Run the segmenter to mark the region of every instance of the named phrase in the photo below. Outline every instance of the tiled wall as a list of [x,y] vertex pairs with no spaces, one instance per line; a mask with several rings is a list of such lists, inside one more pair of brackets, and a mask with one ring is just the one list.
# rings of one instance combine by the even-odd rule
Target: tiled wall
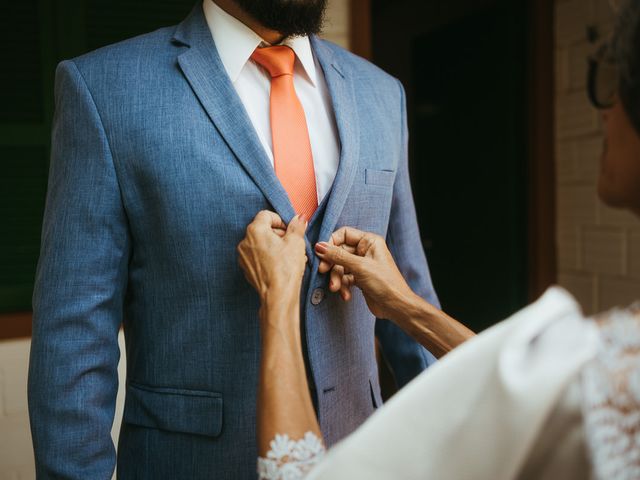
[[614,306],[627,304],[640,296],[640,222],[630,213],[613,210],[603,205],[597,198],[596,187],[602,143],[601,126],[597,111],[590,106],[586,94],[586,56],[596,48],[587,40],[587,27],[594,26],[602,40],[612,29],[612,14],[607,0],[556,0],[556,111],[557,235],[559,283],[575,294],[587,312],[594,312]]
[[[30,343],[27,338],[9,341],[0,341],[0,480],[29,480],[35,478],[35,473],[28,419],[26,394],[29,347]],[[348,47],[349,19],[349,0],[331,0],[326,20],[324,37],[344,47]],[[119,367],[121,382],[112,437],[117,438],[122,412],[122,382],[125,371],[125,365],[122,360]],[[121,335],[120,347],[124,357],[124,345]]]

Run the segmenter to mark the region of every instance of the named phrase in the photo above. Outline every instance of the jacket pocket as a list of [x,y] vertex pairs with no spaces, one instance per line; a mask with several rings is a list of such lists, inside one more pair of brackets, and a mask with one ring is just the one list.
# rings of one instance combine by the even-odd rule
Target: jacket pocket
[[129,382],[127,385],[123,421],[130,424],[176,432],[203,435],[215,437],[221,434],[223,422],[223,398],[221,393],[195,390],[155,387]]
[[395,181],[395,172],[390,170],[381,170],[365,169],[365,183],[368,185],[374,185],[381,186],[392,187]]

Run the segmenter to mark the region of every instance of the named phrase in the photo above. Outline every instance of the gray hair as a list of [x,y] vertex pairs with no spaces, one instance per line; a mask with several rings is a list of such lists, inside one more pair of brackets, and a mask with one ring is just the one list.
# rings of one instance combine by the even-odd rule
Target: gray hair
[[636,130],[640,135],[640,0],[618,0],[616,20],[611,45],[611,52],[617,64],[619,73],[619,97]]

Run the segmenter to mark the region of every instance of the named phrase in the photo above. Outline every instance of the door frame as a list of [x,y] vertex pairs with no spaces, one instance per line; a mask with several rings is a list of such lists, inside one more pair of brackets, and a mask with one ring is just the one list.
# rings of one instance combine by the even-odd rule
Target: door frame
[[542,294],[548,287],[557,281],[555,170],[555,150],[554,119],[555,92],[554,83],[555,73],[554,30],[554,15],[553,0],[529,0],[527,6],[529,23],[528,54],[529,58],[528,85],[528,136],[529,214],[529,253],[528,257],[529,271],[529,299],[533,300]]

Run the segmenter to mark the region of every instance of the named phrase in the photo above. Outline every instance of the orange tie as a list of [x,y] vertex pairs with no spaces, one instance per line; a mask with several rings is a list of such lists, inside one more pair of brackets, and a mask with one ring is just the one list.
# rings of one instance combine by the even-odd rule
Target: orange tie
[[291,48],[284,46],[275,46],[256,49],[250,58],[269,72],[271,76],[270,113],[275,173],[288,195],[296,213],[309,220],[317,208],[317,190],[312,153],[304,110],[296,94],[293,81],[295,54]]

